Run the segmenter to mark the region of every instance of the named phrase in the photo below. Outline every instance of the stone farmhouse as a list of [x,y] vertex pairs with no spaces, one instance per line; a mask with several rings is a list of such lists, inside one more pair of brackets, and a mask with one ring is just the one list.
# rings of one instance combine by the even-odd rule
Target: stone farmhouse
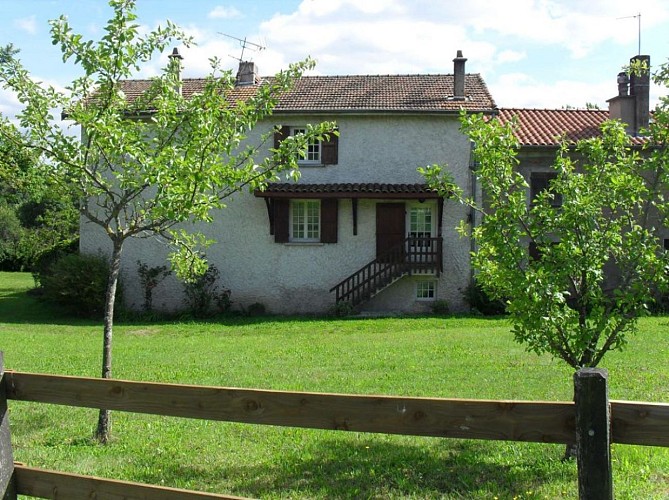
[[[463,293],[473,279],[470,263],[471,241],[458,236],[454,228],[464,218],[476,223],[474,214],[457,202],[443,199],[428,188],[416,168],[433,164],[447,164],[467,196],[480,197],[475,180],[471,141],[460,131],[459,116],[461,108],[506,121],[515,116],[519,124],[521,168],[534,190],[545,189],[550,178],[549,169],[562,136],[575,140],[596,135],[599,123],[612,116],[629,123],[632,136],[648,122],[648,81],[620,82],[619,95],[610,101],[610,111],[566,110],[499,109],[480,75],[465,73],[466,60],[459,50],[453,61],[453,74],[317,76],[303,76],[291,91],[283,95],[271,118],[259,124],[253,135],[275,131],[275,141],[304,129],[307,124],[335,120],[340,134],[327,142],[310,144],[306,158],[300,162],[301,178],[298,183],[273,183],[264,191],[237,193],[204,231],[218,242],[207,250],[207,260],[220,271],[221,285],[231,290],[233,303],[240,308],[259,302],[273,313],[321,313],[344,301],[362,312],[387,312],[408,313],[429,311],[436,301],[445,300],[451,311],[466,311]],[[127,242],[122,268],[126,306],[140,308],[142,293],[136,268],[137,260],[153,266],[166,264],[167,249],[150,239]],[[183,288],[170,276],[154,293],[156,309],[173,310],[182,306]],[[92,224],[81,224],[81,252],[105,251],[106,240]],[[237,77],[238,92],[250,92],[263,81],[254,63],[242,62]],[[139,95],[149,83],[145,81],[125,82],[126,95]],[[183,94],[196,93],[203,80],[183,79]]]

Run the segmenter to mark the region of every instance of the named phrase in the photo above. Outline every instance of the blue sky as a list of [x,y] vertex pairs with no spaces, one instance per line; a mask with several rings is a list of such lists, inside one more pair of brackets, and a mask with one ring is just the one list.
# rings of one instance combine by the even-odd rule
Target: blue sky
[[[467,0],[245,0],[138,0],[138,22],[147,30],[170,19],[193,35],[199,46],[182,50],[186,76],[204,76],[209,56],[219,56],[228,68],[235,68],[243,47],[224,33],[265,46],[264,51],[245,51],[245,58],[257,62],[262,75],[269,75],[310,54],[318,62],[314,74],[390,74],[451,73],[457,49],[468,58],[466,72],[482,74],[499,107],[559,108],[566,106],[582,107],[591,102],[606,110],[606,100],[617,94],[616,75],[638,50],[638,18],[629,17],[641,13],[641,53],[650,54],[653,66],[669,60],[669,3],[665,0]],[[75,69],[62,63],[59,50],[50,43],[48,20],[66,14],[75,30],[87,38],[98,39],[111,11],[105,0],[0,0],[1,44],[12,43],[21,50],[20,57],[35,78],[63,88],[76,74]],[[0,112],[12,116],[20,107],[14,96],[0,88]],[[149,63],[137,77],[156,75],[167,54]],[[667,90],[653,87],[650,94],[652,101]]]

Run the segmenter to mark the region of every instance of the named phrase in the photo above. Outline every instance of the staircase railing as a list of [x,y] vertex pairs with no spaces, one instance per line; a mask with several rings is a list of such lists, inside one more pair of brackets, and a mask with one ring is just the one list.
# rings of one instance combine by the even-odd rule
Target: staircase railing
[[407,237],[402,243],[388,250],[330,289],[336,296],[336,303],[343,302],[348,302],[355,306],[370,299],[377,293],[404,275],[410,275],[417,272],[433,273],[437,275],[442,271],[442,238],[424,237]]

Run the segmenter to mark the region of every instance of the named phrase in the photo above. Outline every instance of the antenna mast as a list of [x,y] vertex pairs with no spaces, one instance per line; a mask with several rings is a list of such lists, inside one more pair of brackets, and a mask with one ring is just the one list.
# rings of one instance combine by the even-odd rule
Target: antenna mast
[[637,15],[622,17],[616,18],[619,19],[625,19],[636,18],[638,21],[638,55],[641,55],[641,14],[640,11]]
[[228,56],[240,61],[238,62],[244,62],[244,51],[247,49],[257,52],[264,50],[267,47],[248,41],[246,37],[242,39],[237,37],[220,32],[217,33],[219,34],[232,39],[237,40],[242,48],[240,57],[236,57],[231,55]]

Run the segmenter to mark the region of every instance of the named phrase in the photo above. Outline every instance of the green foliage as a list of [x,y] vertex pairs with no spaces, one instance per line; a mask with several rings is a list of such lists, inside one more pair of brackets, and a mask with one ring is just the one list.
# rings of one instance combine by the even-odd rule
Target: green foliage
[[431,305],[431,310],[433,314],[438,315],[448,315],[450,312],[450,308],[446,300],[435,300]]
[[266,306],[262,303],[258,302],[254,302],[245,308],[245,314],[250,317],[255,317],[264,316],[268,314]]
[[16,270],[18,263],[21,259],[20,250],[20,242],[23,236],[23,230],[19,219],[15,211],[5,204],[0,201],[0,262],[1,264],[0,269],[5,270]]
[[346,317],[354,314],[355,310],[353,305],[347,301],[339,301],[328,310],[328,315],[336,317]]
[[[485,196],[484,205],[465,198],[460,188],[437,165],[422,170],[431,185],[482,212],[484,221],[477,227],[460,226],[460,234],[474,238],[478,248],[471,261],[483,290],[493,299],[507,299],[516,340],[538,354],[550,353],[575,368],[596,366],[608,351],[623,348],[629,334],[636,332],[637,319],[646,313],[658,290],[667,286],[669,260],[656,235],[657,224],[664,224],[669,207],[664,200],[664,193],[668,192],[669,166],[666,147],[667,112],[659,110],[652,128],[647,150],[642,155],[630,147],[630,139],[619,122],[605,122],[600,137],[562,146],[552,167],[557,177],[546,191],[529,200],[527,182],[518,169],[518,143],[511,123],[505,124],[476,115],[462,115],[463,130],[476,145],[477,175]],[[529,244],[535,246],[541,258],[529,258]],[[562,196],[561,207],[554,206],[556,192]]]
[[196,318],[205,318],[229,311],[232,303],[230,299],[231,291],[220,287],[219,283],[220,273],[215,265],[210,265],[202,275],[184,282],[184,299],[186,310]]
[[148,264],[137,261],[137,271],[140,279],[140,283],[142,287],[144,299],[143,308],[145,312],[152,312],[153,291],[165,278],[171,274],[171,270],[169,270],[167,266],[159,266],[149,267]]
[[77,241],[78,227],[78,211],[71,196],[49,180],[49,176],[44,174],[44,165],[40,164],[36,155],[26,148],[18,148],[11,142],[0,136],[0,201],[0,269],[9,270],[35,270],[44,255],[57,250],[65,250]]
[[492,316],[501,315],[506,312],[505,300],[491,298],[477,279],[465,289],[464,296],[465,300],[473,312],[479,313],[485,316]]
[[101,319],[105,310],[105,293],[109,271],[109,265],[108,260],[101,256],[70,254],[61,258],[52,264],[45,273],[41,274],[39,280],[41,284],[41,295],[46,301],[58,305],[67,313],[82,317]]

